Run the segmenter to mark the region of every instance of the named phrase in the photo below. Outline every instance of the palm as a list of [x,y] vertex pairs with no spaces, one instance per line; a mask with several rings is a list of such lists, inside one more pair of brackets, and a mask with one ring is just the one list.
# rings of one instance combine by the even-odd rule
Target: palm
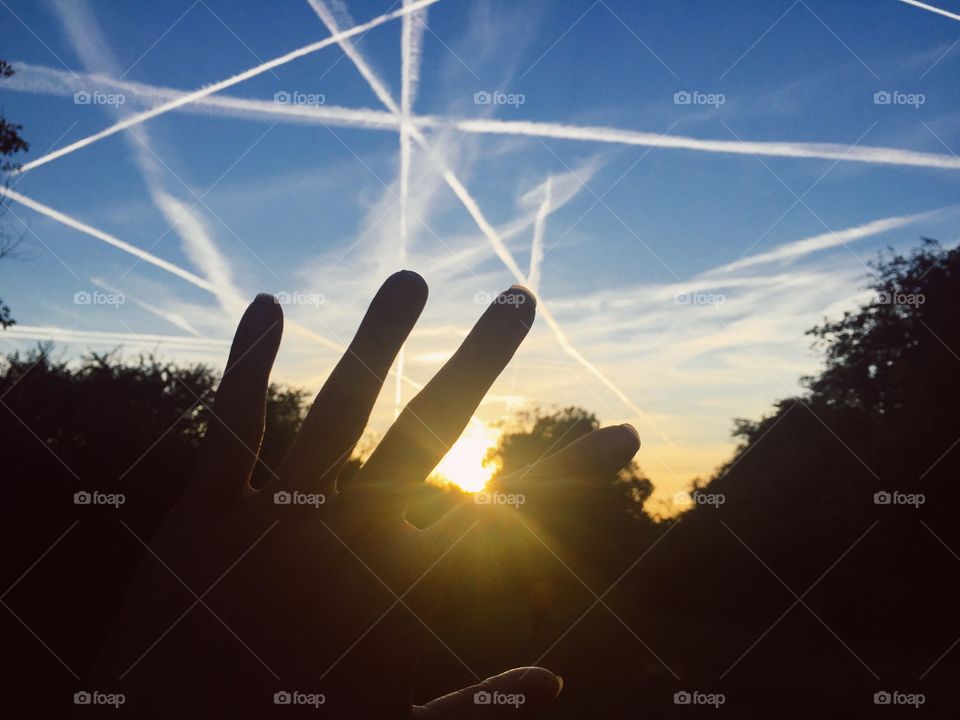
[[[518,347],[534,319],[534,300],[525,290],[514,287],[489,308],[452,359],[410,403],[356,477],[338,491],[336,479],[362,433],[383,380],[426,301],[426,287],[418,275],[406,272],[393,275],[379,291],[348,351],[321,390],[286,460],[261,491],[248,485],[263,431],[265,396],[282,329],[281,309],[263,295],[248,308],[237,332],[194,479],[151,542],[121,616],[104,650],[98,673],[105,683],[122,677],[129,704],[142,716],[152,707],[159,716],[184,706],[259,718],[275,710],[274,692],[284,691],[324,697],[324,708],[338,716],[406,717],[413,713],[435,717],[489,715],[503,710],[473,705],[470,689],[419,708],[409,705],[409,673],[418,631],[430,631],[425,619],[442,599],[427,579],[449,551],[472,532],[484,506],[463,505],[423,531],[404,520],[409,498],[462,431],[485,393]],[[634,433],[610,427],[590,435],[543,463],[537,474],[593,463],[624,464],[638,448]],[[544,669],[514,671],[490,682],[527,695],[526,711],[549,700],[560,690],[556,679]]]

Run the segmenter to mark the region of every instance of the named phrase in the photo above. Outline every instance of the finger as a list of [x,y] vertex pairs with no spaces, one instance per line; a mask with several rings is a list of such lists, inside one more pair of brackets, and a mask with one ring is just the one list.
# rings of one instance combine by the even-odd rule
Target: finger
[[555,453],[545,456],[526,467],[498,479],[497,485],[505,488],[518,487],[525,481],[562,477],[576,478],[595,477],[607,477],[614,474],[628,464],[640,448],[640,438],[635,428],[628,424],[600,428],[585,435]]
[[542,668],[532,667],[528,668],[517,668],[487,679],[476,685],[465,688],[432,701],[417,709],[416,716],[432,720],[463,720],[528,717],[541,710],[557,696],[563,687],[563,679]]
[[526,289],[515,286],[500,295],[486,311],[453,356],[418,395],[413,398],[387,433],[357,477],[355,484],[383,491],[383,506],[389,513],[402,511],[415,488],[433,469],[460,435],[485,394],[516,351],[532,324],[535,313],[535,299]]
[[281,340],[283,323],[282,310],[271,295],[261,293],[248,307],[241,319],[232,344],[227,364],[217,391],[198,459],[197,476],[203,484],[202,492],[232,495],[246,488],[257,457],[264,430],[265,407],[270,373]]
[[410,271],[401,271],[389,277],[377,292],[352,342],[318,394],[291,449],[282,464],[278,480],[273,481],[279,489],[333,493],[337,477],[367,425],[371,411],[391,366],[422,311],[427,299],[427,286],[422,276]]

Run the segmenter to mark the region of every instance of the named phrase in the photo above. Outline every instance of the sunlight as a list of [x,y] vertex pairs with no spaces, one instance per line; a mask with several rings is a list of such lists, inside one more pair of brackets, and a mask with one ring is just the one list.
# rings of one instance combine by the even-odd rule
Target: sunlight
[[462,435],[436,468],[434,475],[439,483],[451,483],[468,492],[480,492],[496,471],[496,461],[484,464],[485,456],[490,449],[496,446],[501,431],[490,427],[478,421],[470,423]]

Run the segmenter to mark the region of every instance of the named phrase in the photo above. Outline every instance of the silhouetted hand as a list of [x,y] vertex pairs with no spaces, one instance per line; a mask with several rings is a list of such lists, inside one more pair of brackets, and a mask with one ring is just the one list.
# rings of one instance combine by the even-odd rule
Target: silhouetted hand
[[[337,478],[364,429],[385,377],[425,304],[428,288],[416,273],[402,271],[390,277],[377,293],[352,343],[320,391],[291,450],[274,477],[259,491],[249,485],[264,429],[265,398],[282,331],[282,309],[270,296],[261,295],[248,307],[237,330],[203,443],[197,472],[149,545],[117,624],[106,643],[94,677],[98,690],[125,692],[125,709],[138,717],[183,714],[193,717],[295,717],[410,718],[523,717],[555,698],[563,683],[540,667],[517,669],[415,708],[409,698],[417,633],[433,633],[424,618],[444,600],[425,578],[468,533],[482,533],[490,507],[466,502],[423,531],[404,519],[411,496],[463,430],[486,392],[515,352],[534,320],[535,299],[517,286],[502,294],[487,310],[452,358],[407,406],[355,478],[337,490]],[[600,429],[538,464],[532,475],[549,477],[569,468],[624,465],[640,445],[631,427]],[[476,692],[499,692],[499,702],[477,704]]]

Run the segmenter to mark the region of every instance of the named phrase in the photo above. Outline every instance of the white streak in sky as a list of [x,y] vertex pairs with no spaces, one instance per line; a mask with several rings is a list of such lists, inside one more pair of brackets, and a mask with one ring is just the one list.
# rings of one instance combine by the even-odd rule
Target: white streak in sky
[[[436,161],[445,181],[467,210],[491,245],[495,253],[521,285],[529,285],[528,280],[503,240],[484,216],[475,200],[451,169],[447,167],[441,158]],[[598,368],[587,360],[571,343],[543,299],[538,301],[538,310],[550,328],[564,352],[595,376],[638,416],[647,420],[647,414],[635,403]],[[342,48],[368,82],[376,95],[390,111],[396,114],[399,109],[389,92],[352,44],[347,38],[339,42]],[[411,126],[411,136],[427,152],[431,151],[430,145],[418,128]],[[337,26],[332,13],[327,10],[319,15],[335,38]],[[651,426],[667,443],[672,444],[668,437],[651,422]],[[309,0],[312,6],[326,8],[321,0]]]
[[133,115],[103,130],[43,156],[22,166],[21,172],[25,172],[71,153],[98,141],[170,111],[269,71],[277,67],[367,31],[382,24],[435,3],[440,0],[418,0],[411,5],[380,16],[366,23],[354,27],[322,40],[297,49],[223,80],[185,94],[179,98],[169,101],[149,110]]
[[756,265],[774,262],[790,262],[817,251],[842,245],[852,241],[873,236],[925,220],[933,220],[957,209],[953,207],[921,213],[883,218],[860,225],[834,232],[829,232],[784,244],[772,250],[743,258],[710,270],[706,275],[725,275],[731,272]]
[[18,324],[7,329],[5,335],[14,338],[37,340],[51,340],[70,343],[81,342],[109,345],[132,343],[138,345],[155,347],[160,345],[188,349],[199,349],[221,351],[229,346],[229,341],[203,337],[192,337],[150,334],[102,331],[88,331],[52,326],[36,326]]
[[212,283],[187,270],[82,222],[50,207],[29,198],[9,188],[0,187],[0,193],[34,211],[58,222],[126,252],[143,261],[175,275],[195,286],[213,294],[217,293]]
[[[412,150],[410,134],[410,119],[419,77],[422,38],[425,27],[426,9],[406,15],[402,18],[401,45],[401,115],[400,138],[400,229],[399,266],[403,267],[407,261],[409,238],[409,226],[408,209]],[[402,385],[400,378],[404,371],[406,343],[400,349],[397,360],[397,377],[395,385],[394,416],[399,417],[402,401]],[[411,0],[404,0],[404,7],[409,7]]]
[[[246,304],[234,283],[229,263],[219,250],[199,215],[191,206],[175,197],[164,188],[165,170],[154,149],[146,127],[131,129],[126,138],[133,152],[133,157],[154,204],[181,239],[183,249],[194,265],[201,269],[214,288],[218,303],[232,317],[239,317]],[[55,6],[65,28],[69,40],[85,68],[89,71],[120,75],[121,71],[88,5],[82,0],[56,0]]]
[[[835,160],[849,162],[935,168],[953,170],[960,169],[960,158],[948,155],[874,146],[849,147],[836,143],[821,143],[714,140],[642,132],[602,126],[579,126],[531,121],[509,121],[494,119],[469,119],[434,116],[411,116],[411,124],[416,128],[454,129],[466,133],[548,138],[564,140],[697,151],[711,153]],[[325,106],[288,105],[228,96],[210,97],[209,87],[199,91],[189,92],[137,83],[121,82],[96,75],[79,75],[94,84],[122,89],[139,98],[162,101],[156,109],[131,117],[139,122],[167,111],[208,112],[255,119],[268,118],[294,122],[310,122],[399,132],[402,124],[398,113]],[[5,81],[7,89],[71,96],[75,91],[77,77],[57,69],[18,63],[18,73]],[[55,159],[52,153],[25,165],[23,171]],[[118,130],[108,130],[80,141],[85,146]],[[62,149],[72,153],[75,143]]]
[[642,132],[597,126],[579,126],[529,121],[509,121],[486,119],[469,119],[452,120],[444,118],[421,116],[415,122],[420,127],[451,127],[464,132],[548,138],[653,147],[691,150],[703,152],[800,158],[814,158],[869,163],[929,167],[945,169],[960,169],[960,157],[891,148],[864,146],[849,147],[833,143],[773,142],[714,140]]
[[[202,334],[197,330],[181,315],[177,313],[168,311],[134,297],[128,297],[133,303],[150,313],[187,332],[195,337],[202,337]],[[106,291],[127,297],[126,293],[102,279],[95,277],[91,277],[90,280],[92,284],[105,290]]]
[[535,294],[539,293],[540,271],[544,253],[543,243],[546,221],[551,211],[552,177],[548,177],[544,186],[544,197],[536,215],[531,250],[529,277],[530,289]]
[[[278,103],[272,100],[258,100],[222,94],[196,98],[189,104],[178,107],[173,111],[240,118],[328,125],[378,130],[397,131],[400,125],[399,119],[387,112],[379,110],[352,109],[331,105],[310,105]],[[128,101],[147,106],[176,100],[188,94],[183,90],[118,79],[99,73],[70,73],[63,70],[17,61],[17,74],[5,80],[4,88],[17,91],[72,97],[79,86],[88,91],[98,89],[107,92],[122,92]]]
[[938,14],[955,20],[960,21],[960,15],[944,10],[916,0],[900,0],[900,2],[910,5]]
[[[174,264],[162,259],[54,209],[33,200],[11,189],[0,186],[0,194],[56,221],[124,251],[148,263],[160,268],[185,280],[191,284],[216,296],[218,289],[210,282]],[[323,336],[295,321],[285,319],[285,330],[314,341],[340,354],[346,353],[346,347]],[[422,384],[405,377],[404,381],[417,390],[422,389]]]

